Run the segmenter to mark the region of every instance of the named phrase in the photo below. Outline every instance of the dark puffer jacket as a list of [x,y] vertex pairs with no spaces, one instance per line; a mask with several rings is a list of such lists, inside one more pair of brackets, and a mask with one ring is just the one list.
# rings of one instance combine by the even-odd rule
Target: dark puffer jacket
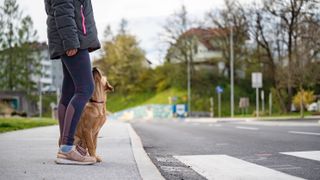
[[79,48],[80,49],[87,49],[91,52],[100,48],[100,43],[97,36],[97,31],[95,23],[91,0],[45,0],[45,4],[46,12],[48,16],[47,21],[47,31],[50,56],[51,59],[59,59],[67,50]]

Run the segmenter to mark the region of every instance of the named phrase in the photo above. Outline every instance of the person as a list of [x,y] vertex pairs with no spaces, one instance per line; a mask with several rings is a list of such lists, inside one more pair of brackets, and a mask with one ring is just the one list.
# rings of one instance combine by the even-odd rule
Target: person
[[59,149],[55,162],[59,164],[94,164],[96,159],[87,155],[77,147],[73,145],[75,131],[85,105],[92,95],[94,88],[94,82],[92,74],[89,52],[93,52],[101,47],[98,37],[96,28],[91,0],[45,0],[45,9],[47,16],[47,31],[50,59],[54,60],[61,59],[64,77],[63,80],[61,96],[58,106],[58,114],[60,134]]

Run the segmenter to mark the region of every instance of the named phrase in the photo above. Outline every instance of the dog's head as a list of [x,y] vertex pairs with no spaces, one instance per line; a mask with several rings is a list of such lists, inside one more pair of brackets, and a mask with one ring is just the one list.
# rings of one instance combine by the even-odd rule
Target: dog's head
[[95,85],[99,87],[102,87],[104,91],[109,92],[113,91],[114,89],[110,84],[107,79],[107,77],[103,75],[103,74],[97,67],[93,67],[92,71],[94,80],[95,80]]

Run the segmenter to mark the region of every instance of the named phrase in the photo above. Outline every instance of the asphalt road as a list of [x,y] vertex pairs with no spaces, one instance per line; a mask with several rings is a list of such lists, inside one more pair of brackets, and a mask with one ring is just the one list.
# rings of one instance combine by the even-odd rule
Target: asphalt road
[[[258,177],[263,180],[269,177],[282,177],[280,179],[291,179],[300,178],[314,180],[320,180],[320,124],[314,120],[307,123],[300,123],[297,121],[276,123],[278,122],[227,122],[205,123],[164,120],[160,121],[153,122],[137,122],[131,123],[141,139],[144,147],[149,156],[165,178],[171,180],[180,179],[214,179],[218,177],[226,177],[223,179],[231,179],[240,177]],[[245,175],[247,171],[254,174]],[[298,154],[302,152],[302,157]],[[227,174],[233,174],[228,177]]]

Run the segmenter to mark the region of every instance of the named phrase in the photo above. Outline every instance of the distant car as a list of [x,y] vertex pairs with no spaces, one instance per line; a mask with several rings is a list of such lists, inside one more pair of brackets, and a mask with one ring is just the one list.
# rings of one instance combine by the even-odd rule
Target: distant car
[[317,103],[311,103],[310,106],[309,104],[307,109],[309,112],[313,112],[318,111],[318,107]]

